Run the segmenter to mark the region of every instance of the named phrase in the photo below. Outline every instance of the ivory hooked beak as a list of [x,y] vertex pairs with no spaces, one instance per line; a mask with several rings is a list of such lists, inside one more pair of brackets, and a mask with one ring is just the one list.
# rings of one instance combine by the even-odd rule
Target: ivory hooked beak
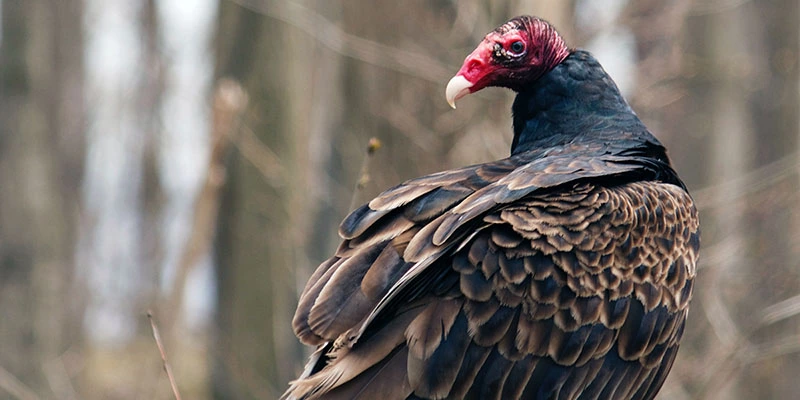
[[461,75],[455,75],[448,83],[446,89],[446,98],[449,105],[454,109],[456,108],[455,101],[465,96],[470,93],[470,88],[474,85]]

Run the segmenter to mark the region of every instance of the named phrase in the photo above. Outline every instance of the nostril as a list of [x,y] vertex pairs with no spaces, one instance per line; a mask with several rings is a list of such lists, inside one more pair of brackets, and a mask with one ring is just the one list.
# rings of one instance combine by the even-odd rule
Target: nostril
[[468,71],[472,71],[478,68],[482,67],[483,63],[481,60],[477,59],[472,59],[468,61],[467,65],[467,69]]

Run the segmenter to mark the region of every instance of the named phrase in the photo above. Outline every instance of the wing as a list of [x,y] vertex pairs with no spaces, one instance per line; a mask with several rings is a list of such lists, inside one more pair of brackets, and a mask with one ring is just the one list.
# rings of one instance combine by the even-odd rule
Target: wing
[[342,223],[339,232],[344,239],[333,257],[322,264],[309,279],[300,299],[293,323],[294,331],[303,343],[317,345],[334,340],[357,325],[361,326],[368,315],[395,284],[414,267],[423,265],[403,256],[410,242],[425,225],[476,191],[502,178],[520,166],[521,162],[515,159],[505,159],[496,162],[442,172],[411,180],[386,191],[367,204],[353,211]]
[[445,398],[574,398],[581,392],[588,398],[646,398],[660,386],[673,359],[686,314],[697,251],[697,217],[688,194],[676,185],[639,182],[610,188],[585,183],[593,179],[641,175],[642,168],[605,154],[584,158],[549,156],[547,162],[524,162],[514,158],[420,178],[393,188],[347,217],[339,231],[345,239],[334,257],[321,265],[306,285],[294,321],[295,331],[304,342],[321,346],[305,373],[286,393],[289,398]]
[[423,392],[426,380],[410,383],[420,397],[486,399],[651,399],[662,385],[676,354],[690,300],[699,243],[697,214],[686,191],[674,185],[642,181],[611,188],[583,185],[566,194],[557,192],[528,199],[484,216],[484,221],[491,224],[453,257],[452,265],[459,275],[459,292],[463,294],[463,304],[459,312],[466,317],[468,343],[464,362],[452,366],[463,379],[446,380],[428,375],[443,390]]
[[[394,300],[410,281],[419,280],[419,275],[468,234],[480,221],[476,217],[499,205],[510,203],[532,192],[587,178],[635,172],[638,167],[618,162],[621,158],[603,153],[605,146],[593,144],[573,145],[548,150],[547,154],[532,152],[494,162],[433,174],[411,180],[386,191],[367,204],[353,211],[341,224],[339,232],[344,239],[334,256],[321,265],[309,279],[300,299],[293,323],[294,331],[303,343],[317,345],[337,338],[357,325],[359,331],[351,334],[360,335],[389,301]],[[577,160],[575,154],[586,154]]]

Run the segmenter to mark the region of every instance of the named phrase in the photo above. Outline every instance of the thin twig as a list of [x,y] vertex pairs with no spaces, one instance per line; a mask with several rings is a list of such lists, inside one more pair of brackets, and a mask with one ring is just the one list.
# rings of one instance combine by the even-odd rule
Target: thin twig
[[381,141],[374,137],[369,139],[364,160],[363,161],[359,175],[353,193],[349,207],[349,210],[353,210],[355,207],[359,199],[359,195],[363,189],[370,180],[369,167],[370,162],[374,154],[382,145]]
[[181,400],[181,397],[178,388],[167,359],[166,353],[162,344],[161,338],[152,313],[149,309],[147,315],[150,322],[151,327],[153,336],[157,345],[162,361],[163,367],[167,375],[174,396],[176,400]]

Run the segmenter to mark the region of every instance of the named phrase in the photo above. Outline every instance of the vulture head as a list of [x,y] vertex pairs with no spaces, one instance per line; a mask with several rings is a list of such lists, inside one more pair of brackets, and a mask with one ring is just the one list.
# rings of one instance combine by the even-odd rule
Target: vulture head
[[563,61],[569,55],[570,50],[552,25],[541,19],[530,16],[521,16],[512,19],[488,34],[471,54],[467,56],[460,70],[449,82],[446,89],[446,98],[451,107],[455,108],[455,101],[464,96],[490,86],[504,87],[517,91],[534,81]]

